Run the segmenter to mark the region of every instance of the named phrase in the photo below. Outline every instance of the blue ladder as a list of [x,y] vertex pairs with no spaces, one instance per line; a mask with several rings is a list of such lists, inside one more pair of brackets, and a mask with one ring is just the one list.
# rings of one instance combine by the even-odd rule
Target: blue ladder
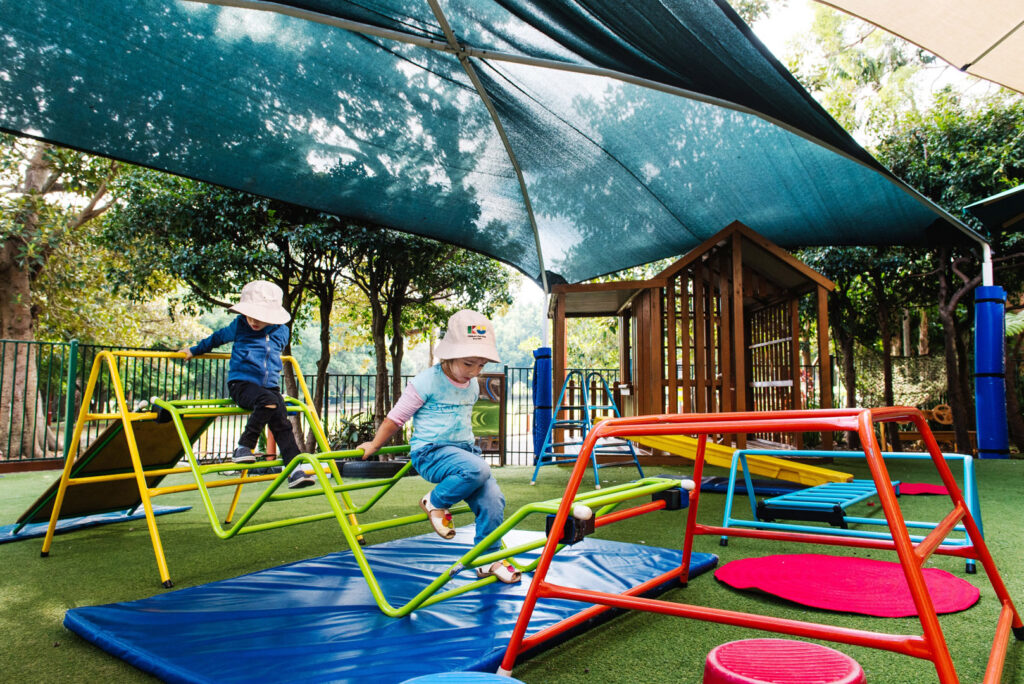
[[[592,371],[584,377],[582,370],[569,370],[563,383],[553,414],[554,418],[548,426],[540,453],[537,457],[534,473],[530,484],[535,485],[541,467],[549,465],[576,464],[579,449],[593,427],[593,411],[610,411],[612,415],[603,417],[621,417],[607,383],[599,372]],[[590,457],[595,479],[595,489],[601,489],[598,469],[612,466],[635,465],[641,479],[644,475],[632,443],[624,440],[605,440],[592,450]],[[582,404],[570,406],[564,404],[567,389],[573,380],[578,378]],[[596,405],[590,403],[588,384],[595,378],[601,383],[598,392],[602,392],[609,403]],[[578,440],[552,442],[553,434],[558,428],[581,434]],[[599,464],[596,458],[600,455],[628,455],[633,460]],[[567,415],[574,411],[580,412],[582,418],[576,419],[567,418],[558,419],[559,414],[564,411]],[[576,447],[576,452],[555,452],[556,448],[569,448]]]
[[[866,500],[876,495],[877,491],[873,480],[855,480],[851,482],[841,483],[826,483],[802,490],[797,490],[760,501],[757,506],[756,513],[758,519],[767,522],[774,522],[778,520],[795,520],[823,522],[844,529],[848,529],[846,511],[849,506]],[[900,481],[892,481],[898,497]]]

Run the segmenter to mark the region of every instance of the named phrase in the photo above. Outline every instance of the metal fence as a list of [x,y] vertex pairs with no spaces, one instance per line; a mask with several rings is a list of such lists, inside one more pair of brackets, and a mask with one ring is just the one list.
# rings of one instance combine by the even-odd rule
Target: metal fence
[[[15,463],[30,467],[52,467],[63,458],[94,359],[101,350],[144,351],[139,349],[63,343],[20,342],[0,340],[0,469],[11,469]],[[226,396],[227,359],[195,359],[188,362],[178,359],[118,357],[118,368],[126,388],[126,398],[134,409],[143,406],[152,396],[179,399],[217,398]],[[506,367],[506,463],[510,465],[533,465],[533,368]],[[340,419],[369,418],[374,410],[376,384],[374,375],[329,374],[321,406],[317,407],[329,434]],[[221,461],[230,454],[243,427],[245,416],[219,417],[196,446],[197,455],[204,460]],[[102,372],[90,405],[91,412],[108,412],[114,408],[114,394],[107,374]],[[819,394],[817,367],[804,367],[801,378],[805,406],[817,407]],[[106,426],[101,422],[90,422],[80,439],[83,447],[94,439]],[[599,373],[611,387],[618,379],[618,369],[581,369],[585,378],[592,372]],[[311,391],[315,393],[314,374],[305,375]],[[554,387],[552,401],[557,401],[560,387]]]
[[[64,458],[94,361],[101,351],[149,351],[136,348],[59,343],[47,343],[0,340],[0,464],[22,463],[42,466]],[[152,396],[191,399],[226,396],[227,362],[222,359],[196,359],[187,363],[179,359],[117,357],[117,367],[125,388],[126,402],[134,409],[142,408]],[[246,417],[236,415],[219,417],[196,446],[204,460],[220,460],[230,453]],[[90,413],[108,413],[116,410],[116,400],[109,373],[99,372],[89,408]],[[90,421],[85,424],[79,445],[84,447],[105,430],[110,421]]]

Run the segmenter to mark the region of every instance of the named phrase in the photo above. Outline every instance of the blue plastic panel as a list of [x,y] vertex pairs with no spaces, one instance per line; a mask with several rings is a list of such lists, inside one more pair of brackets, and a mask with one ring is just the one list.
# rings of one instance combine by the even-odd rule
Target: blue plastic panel
[[[76,517],[59,520],[54,534],[60,534],[88,527],[144,518],[145,514],[139,509],[131,513],[127,511],[117,511]],[[0,543],[23,540],[45,536],[48,522],[27,524],[15,534],[16,524],[0,526]],[[174,513],[189,510],[189,506],[174,507],[153,505],[153,511],[155,515]]]

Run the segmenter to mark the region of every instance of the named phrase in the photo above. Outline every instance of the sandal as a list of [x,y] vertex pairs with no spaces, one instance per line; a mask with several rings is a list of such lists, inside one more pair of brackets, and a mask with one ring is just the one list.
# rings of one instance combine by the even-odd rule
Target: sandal
[[517,583],[521,581],[521,573],[507,559],[494,562],[489,568],[480,567],[476,568],[477,577],[481,579],[490,576],[495,576],[499,581],[509,584]]
[[453,517],[448,509],[433,506],[430,501],[430,495],[429,493],[420,500],[419,504],[422,510],[426,513],[431,524],[435,532],[444,539],[449,540],[453,538],[456,534]]

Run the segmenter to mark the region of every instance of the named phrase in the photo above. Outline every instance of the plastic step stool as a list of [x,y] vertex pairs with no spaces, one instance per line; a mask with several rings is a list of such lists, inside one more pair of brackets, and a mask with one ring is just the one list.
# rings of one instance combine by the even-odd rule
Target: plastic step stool
[[784,639],[771,639],[767,638],[734,641],[717,646],[707,656],[702,684],[809,684],[864,684],[866,680],[862,667],[852,658],[834,649],[813,643]]

